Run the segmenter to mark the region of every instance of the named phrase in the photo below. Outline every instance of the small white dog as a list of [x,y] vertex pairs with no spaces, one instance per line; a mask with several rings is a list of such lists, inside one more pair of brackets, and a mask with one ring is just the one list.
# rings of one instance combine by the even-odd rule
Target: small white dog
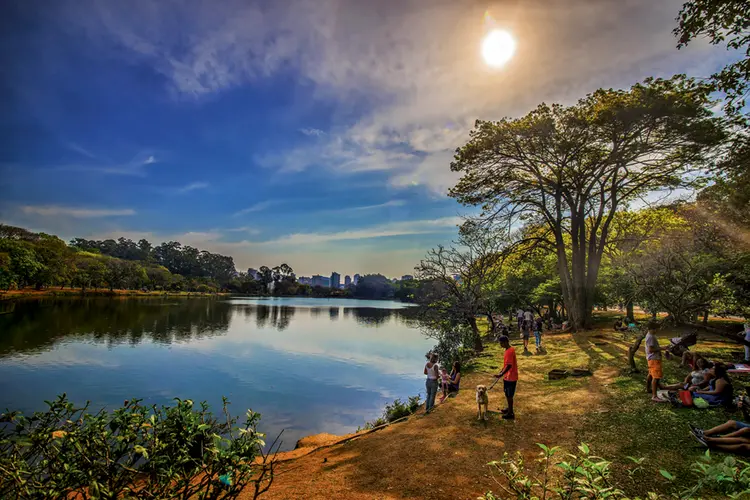
[[477,420],[487,420],[487,411],[489,402],[486,385],[478,385],[476,388],[476,399],[478,407],[478,416]]

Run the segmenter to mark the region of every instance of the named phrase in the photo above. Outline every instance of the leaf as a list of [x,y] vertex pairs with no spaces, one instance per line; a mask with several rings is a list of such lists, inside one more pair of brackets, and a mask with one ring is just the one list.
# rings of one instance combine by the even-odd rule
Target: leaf
[[583,453],[587,455],[590,453],[590,449],[588,445],[585,443],[580,443],[582,444],[578,446],[578,449]]
[[675,477],[670,473],[667,471],[663,469],[660,469],[660,474],[665,478],[670,481],[674,481]]

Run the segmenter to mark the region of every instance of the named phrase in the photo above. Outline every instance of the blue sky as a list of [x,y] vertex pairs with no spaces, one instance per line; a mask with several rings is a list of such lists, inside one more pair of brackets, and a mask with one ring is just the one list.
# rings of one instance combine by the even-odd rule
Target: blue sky
[[[238,269],[288,262],[300,275],[380,272],[393,277],[409,273],[428,248],[453,239],[460,216],[468,212],[444,194],[456,179],[449,168],[452,151],[466,140],[473,121],[521,115],[542,101],[568,103],[599,87],[625,87],[650,75],[669,76],[679,71],[706,77],[726,60],[726,51],[700,43],[678,52],[671,32],[681,1],[624,0],[616,2],[596,0],[482,2],[451,0],[398,1],[284,0],[255,2],[235,0],[59,0],[55,2],[4,0],[0,25],[0,128],[0,221],[62,236],[147,238],[155,242],[174,240],[234,256]],[[498,27],[510,30],[517,39],[517,55],[502,69],[490,69],[482,62],[479,47],[487,30]]]

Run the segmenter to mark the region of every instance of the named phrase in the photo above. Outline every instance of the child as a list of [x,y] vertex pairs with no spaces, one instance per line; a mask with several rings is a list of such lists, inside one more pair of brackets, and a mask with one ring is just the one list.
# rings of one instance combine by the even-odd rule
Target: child
[[649,373],[647,379],[647,388],[652,394],[652,401],[657,402],[665,402],[657,397],[657,391],[662,388],[661,379],[663,378],[661,349],[655,334],[658,324],[654,322],[649,322],[647,332],[645,339],[645,347]]
[[536,347],[536,353],[539,354],[542,347],[542,336],[543,320],[541,317],[537,317],[534,326],[534,332]]
[[442,395],[440,399],[441,404],[447,397],[449,385],[450,383],[450,379],[449,375],[447,371],[444,367],[441,367],[440,370],[442,390]]

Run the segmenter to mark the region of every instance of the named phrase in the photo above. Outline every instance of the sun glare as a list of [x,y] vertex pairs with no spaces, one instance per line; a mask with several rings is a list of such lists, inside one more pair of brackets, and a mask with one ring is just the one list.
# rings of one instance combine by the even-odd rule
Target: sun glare
[[516,43],[509,32],[502,30],[493,30],[487,34],[482,44],[482,55],[487,65],[494,67],[501,67],[511,59],[515,53]]

